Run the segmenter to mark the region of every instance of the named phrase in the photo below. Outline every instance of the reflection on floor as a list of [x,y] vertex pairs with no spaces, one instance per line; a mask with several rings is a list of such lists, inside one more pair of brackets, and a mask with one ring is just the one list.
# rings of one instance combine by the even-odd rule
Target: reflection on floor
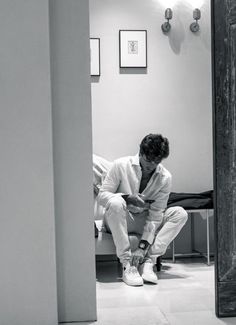
[[177,260],[175,264],[167,260],[163,262],[162,270],[158,273],[159,277],[159,281],[158,285],[145,284],[143,287],[129,287],[121,281],[121,270],[120,266],[116,261],[102,262],[97,262],[97,297],[98,319],[97,323],[78,323],[82,324],[111,325],[162,325],[166,324],[177,325],[195,325],[236,324],[236,318],[227,318],[219,319],[215,316],[214,305],[214,265],[208,266],[204,263],[204,259],[187,259]]

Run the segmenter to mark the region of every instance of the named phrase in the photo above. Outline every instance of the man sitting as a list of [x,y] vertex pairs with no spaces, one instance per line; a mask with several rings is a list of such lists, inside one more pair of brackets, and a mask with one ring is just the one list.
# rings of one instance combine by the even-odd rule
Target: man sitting
[[[166,209],[168,199],[171,188],[171,174],[164,167],[161,163],[163,159],[168,157],[169,153],[169,144],[168,139],[159,134],[150,134],[145,136],[140,145],[139,153],[135,156],[124,157],[116,160],[109,169],[105,179],[103,182],[98,195],[98,202],[105,208],[104,221],[106,228],[112,234],[116,249],[116,253],[123,266],[123,280],[126,284],[134,286],[143,285],[143,281],[157,283],[157,276],[154,272],[153,267],[158,257],[164,254],[168,246],[181,230],[187,220],[187,213],[182,207],[173,207]],[[141,234],[141,239],[138,247],[132,254],[130,247],[128,233],[134,233]]]

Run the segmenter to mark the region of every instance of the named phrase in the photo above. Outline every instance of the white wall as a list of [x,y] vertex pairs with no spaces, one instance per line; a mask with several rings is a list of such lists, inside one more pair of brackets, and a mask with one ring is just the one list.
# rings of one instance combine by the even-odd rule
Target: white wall
[[1,153],[0,166],[0,277],[0,325],[57,325],[56,274],[54,228],[53,168],[52,161],[52,139],[51,116],[49,37],[48,14],[48,0],[1,0],[0,5],[0,37],[1,41],[0,58],[0,146]]
[[96,296],[95,253],[93,219],[92,156],[91,94],[89,67],[89,8],[87,0],[51,0],[50,5],[50,28],[51,50],[52,86],[53,130],[54,164],[55,195],[56,237],[58,289],[59,322],[86,321],[96,319]]
[[[212,118],[211,85],[210,8],[210,0],[192,1],[178,0],[173,7],[172,31],[168,35],[164,35],[161,30],[161,25],[164,21],[164,13],[169,1],[147,0],[90,0],[90,37],[99,37],[101,41],[101,77],[92,77],[93,150],[97,154],[111,160],[126,155],[135,154],[138,150],[138,146],[142,138],[148,133],[161,133],[169,138],[171,152],[170,157],[163,163],[173,173],[173,191],[196,192],[212,189]],[[119,70],[119,44],[118,37],[119,29],[146,29],[148,45],[148,70],[128,69]],[[201,30],[199,34],[193,34],[189,29],[192,18],[193,5],[201,4],[202,17],[199,22]]]

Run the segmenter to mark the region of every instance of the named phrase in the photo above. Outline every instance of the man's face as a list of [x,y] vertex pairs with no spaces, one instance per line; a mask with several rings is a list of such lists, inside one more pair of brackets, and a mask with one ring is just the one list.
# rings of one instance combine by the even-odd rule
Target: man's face
[[156,157],[158,158],[151,159],[144,154],[142,156],[140,153],[139,158],[140,163],[143,172],[147,172],[149,173],[153,172],[161,161],[163,159]]

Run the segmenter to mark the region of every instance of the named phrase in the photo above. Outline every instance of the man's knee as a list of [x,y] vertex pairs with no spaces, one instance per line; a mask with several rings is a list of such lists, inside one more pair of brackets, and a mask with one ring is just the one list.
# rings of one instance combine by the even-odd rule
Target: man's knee
[[175,206],[177,207],[172,207],[167,209],[166,212],[171,218],[172,219],[179,223],[183,224],[183,225],[187,222],[188,218],[188,214],[185,209],[179,206]]
[[188,214],[184,208],[180,207],[175,207],[176,209],[176,214],[181,223],[184,224],[187,222],[188,218]]
[[121,196],[116,196],[112,198],[111,198],[108,203],[106,207],[106,211],[107,211],[112,214],[117,215],[115,214],[120,214],[122,212],[126,210],[126,204],[124,200]]

